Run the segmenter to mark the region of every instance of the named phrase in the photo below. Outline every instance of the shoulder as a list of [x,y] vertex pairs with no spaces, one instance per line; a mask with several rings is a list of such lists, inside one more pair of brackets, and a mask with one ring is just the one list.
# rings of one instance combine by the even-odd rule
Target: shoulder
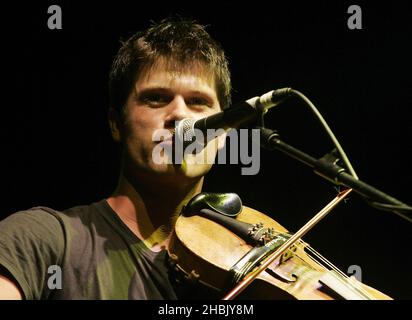
[[44,206],[38,206],[16,212],[12,214],[0,221],[0,230],[18,234],[23,231],[30,233],[36,233],[43,236],[47,234],[61,237],[70,229],[89,226],[99,219],[102,219],[101,215],[102,207],[104,210],[104,200],[87,205],[76,206],[63,210],[58,210]]
[[108,211],[108,205],[105,200],[100,200],[99,202],[95,202],[88,205],[80,205],[69,208],[60,212],[50,212],[53,214],[65,225],[69,225],[77,230],[82,229],[88,230],[96,227],[96,225],[101,225],[106,223],[106,217],[111,214]]
[[41,232],[56,232],[61,228],[59,220],[58,221],[57,216],[50,214],[51,209],[45,210],[44,207],[34,207],[29,209],[16,212],[10,215],[1,221],[0,222],[0,230],[5,231],[9,231],[9,233],[17,233],[24,230],[30,233],[38,230]]
[[65,242],[77,247],[85,247],[91,240],[94,244],[96,238],[105,237],[109,237],[113,232],[113,214],[112,210],[105,199],[86,205],[79,205],[60,211],[55,210],[45,207],[38,207],[33,209],[38,210],[42,210],[56,219],[62,228],[64,234]]
[[93,247],[101,234],[100,230],[107,228],[102,220],[105,213],[99,213],[101,204],[97,203],[92,205],[77,206],[61,211],[46,207],[36,207],[16,212],[12,214],[0,222],[0,273],[4,274],[4,270],[19,284],[26,299],[39,299],[47,295],[47,280],[49,276],[50,266],[61,266],[69,270],[72,265],[81,266],[81,261],[88,261],[86,253],[93,254]]
[[53,219],[64,225],[65,224],[76,221],[81,221],[85,224],[89,224],[94,220],[101,219],[104,212],[106,208],[105,203],[105,199],[100,201],[85,205],[79,205],[75,206],[62,210],[58,210],[43,206],[37,206],[21,212],[17,212],[17,214],[24,214],[37,217],[40,219]]

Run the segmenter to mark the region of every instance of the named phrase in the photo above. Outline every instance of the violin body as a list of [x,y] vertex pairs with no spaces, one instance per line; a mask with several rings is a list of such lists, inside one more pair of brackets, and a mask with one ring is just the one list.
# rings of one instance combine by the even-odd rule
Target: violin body
[[[188,285],[193,289],[189,292],[196,292],[196,296],[190,293],[185,298],[213,299],[222,298],[226,291],[230,290],[232,285],[232,273],[228,271],[249,252],[253,249],[252,245],[220,224],[199,215],[184,216],[180,215],[177,219],[174,232],[169,245],[168,252],[172,262],[172,266],[180,277],[179,284]],[[264,271],[239,295],[239,299],[272,299],[329,300],[339,299],[346,296],[356,300],[356,295],[345,295],[346,286],[340,279],[336,280],[328,270],[310,257],[305,251],[305,245],[296,245],[293,253],[285,254],[275,261]],[[243,205],[240,214],[234,219],[253,224],[260,222],[280,233],[287,233],[288,230],[271,218],[266,215]],[[353,277],[345,280],[350,287],[356,287],[365,292],[370,299],[392,299],[386,295],[357,281]]]

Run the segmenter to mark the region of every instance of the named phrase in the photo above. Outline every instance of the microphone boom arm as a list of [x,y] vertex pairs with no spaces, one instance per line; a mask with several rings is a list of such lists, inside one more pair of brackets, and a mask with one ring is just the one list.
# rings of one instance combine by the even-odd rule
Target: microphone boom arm
[[279,139],[279,136],[276,131],[265,128],[259,128],[261,133],[261,143],[263,147],[269,150],[278,150],[299,161],[309,166],[314,169],[315,173],[337,185],[343,185],[351,189],[369,200],[376,201],[377,203],[376,208],[385,207],[385,204],[389,204],[388,208],[393,208],[390,210],[406,220],[412,223],[412,207],[379,190],[376,188],[360,180],[345,172],[345,169],[332,162],[326,160],[326,158],[317,159],[295,148]]

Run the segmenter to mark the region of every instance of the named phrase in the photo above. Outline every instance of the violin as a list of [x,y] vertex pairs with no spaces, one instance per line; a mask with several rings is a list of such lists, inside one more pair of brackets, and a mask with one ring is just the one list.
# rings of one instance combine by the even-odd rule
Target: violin
[[[170,267],[173,271],[173,277],[178,289],[178,296],[187,299],[220,299],[249,273],[260,265],[269,255],[277,250],[291,235],[286,228],[267,215],[241,204],[240,198],[235,194],[224,194],[202,193],[193,198],[184,208],[181,215],[177,219],[168,250]],[[389,296],[346,275],[321,255],[307,243],[299,239],[255,278],[238,296],[239,299],[264,299],[331,300],[340,299],[373,300],[379,299],[390,300]]]

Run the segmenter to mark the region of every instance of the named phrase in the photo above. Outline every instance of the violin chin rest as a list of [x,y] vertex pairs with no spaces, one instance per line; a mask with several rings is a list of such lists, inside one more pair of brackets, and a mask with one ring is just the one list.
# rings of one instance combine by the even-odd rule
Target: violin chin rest
[[200,210],[205,209],[209,209],[229,217],[236,217],[242,210],[242,202],[240,198],[237,194],[233,193],[212,193],[202,192],[193,197],[184,207],[181,213],[186,216],[191,216],[199,213]]

